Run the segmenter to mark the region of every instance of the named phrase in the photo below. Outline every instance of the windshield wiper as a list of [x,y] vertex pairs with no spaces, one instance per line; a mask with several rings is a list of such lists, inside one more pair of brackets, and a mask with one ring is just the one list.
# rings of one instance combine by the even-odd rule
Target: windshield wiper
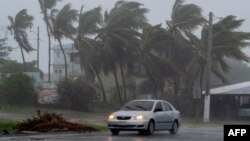
[[144,110],[145,111],[147,111],[147,109],[141,106],[138,105],[134,106]]
[[136,110],[128,106],[125,106],[125,108],[132,110]]

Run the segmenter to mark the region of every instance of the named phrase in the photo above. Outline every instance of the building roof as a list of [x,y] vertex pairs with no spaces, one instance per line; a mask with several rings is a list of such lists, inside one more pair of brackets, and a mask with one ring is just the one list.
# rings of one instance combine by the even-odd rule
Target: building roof
[[[213,95],[250,95],[250,81],[245,82],[239,83],[238,83],[224,86],[210,89],[210,94]],[[205,94],[205,91],[203,91],[202,94]]]

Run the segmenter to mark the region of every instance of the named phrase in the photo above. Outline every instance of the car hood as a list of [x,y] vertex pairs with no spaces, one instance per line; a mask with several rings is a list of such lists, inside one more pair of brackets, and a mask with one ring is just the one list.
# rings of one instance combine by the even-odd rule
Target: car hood
[[115,116],[129,116],[144,115],[150,115],[151,111],[117,111],[113,113]]

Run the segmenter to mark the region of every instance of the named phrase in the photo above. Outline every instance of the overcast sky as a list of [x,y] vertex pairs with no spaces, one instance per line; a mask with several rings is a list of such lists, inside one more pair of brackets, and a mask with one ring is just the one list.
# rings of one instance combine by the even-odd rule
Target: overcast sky
[[[4,36],[4,32],[9,24],[7,16],[9,15],[14,17],[20,10],[25,8],[29,10],[27,12],[35,17],[33,28],[32,30],[36,31],[38,25],[40,28],[40,33],[41,39],[40,46],[41,50],[40,59],[40,68],[45,72],[47,72],[48,53],[47,49],[48,47],[46,32],[45,27],[39,7],[38,0],[0,0],[0,38]],[[208,14],[211,10],[214,13],[215,17],[224,17],[228,15],[235,15],[239,19],[246,19],[240,30],[250,32],[250,10],[249,12],[250,4],[250,0],[186,0],[186,3],[193,3],[200,6],[203,10],[203,15],[208,19]],[[133,0],[144,4],[144,6],[150,10],[147,16],[150,23],[154,25],[155,24],[163,23],[164,24],[167,19],[170,19],[171,11],[173,4],[175,0]],[[63,4],[72,3],[72,7],[79,10],[82,4],[86,10],[93,8],[97,6],[101,6],[103,10],[108,10],[112,8],[114,4],[118,0],[62,0],[57,6],[58,9],[62,8]],[[17,60],[20,62],[22,61],[20,51],[17,44],[11,35],[7,38],[9,39],[8,43],[16,49],[11,53],[10,58]],[[35,33],[30,32],[29,39],[33,47],[36,48],[36,37]],[[27,61],[34,60],[36,59],[36,53],[35,51],[25,56]],[[53,45],[56,45],[57,43],[53,41]]]

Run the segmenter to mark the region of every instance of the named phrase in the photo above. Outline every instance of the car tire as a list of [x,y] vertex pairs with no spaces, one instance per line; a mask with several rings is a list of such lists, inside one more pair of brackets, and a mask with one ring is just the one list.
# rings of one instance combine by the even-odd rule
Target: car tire
[[148,125],[147,129],[145,133],[148,135],[152,135],[153,134],[155,129],[155,125],[153,121],[151,119]]
[[178,125],[177,121],[174,121],[174,122],[171,129],[169,130],[170,132],[170,134],[175,135],[178,131]]
[[110,130],[113,136],[114,135],[119,135],[119,133],[120,131],[116,129],[112,129]]

